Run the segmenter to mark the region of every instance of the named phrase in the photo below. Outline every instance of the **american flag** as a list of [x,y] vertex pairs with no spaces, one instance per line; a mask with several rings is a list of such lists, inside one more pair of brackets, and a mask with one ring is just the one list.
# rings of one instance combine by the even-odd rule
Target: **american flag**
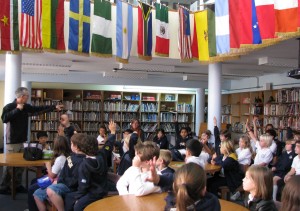
[[179,5],[178,11],[179,15],[179,49],[181,60],[181,62],[191,62],[193,61],[192,57],[191,44],[190,22],[189,15],[189,11],[183,7]]
[[40,49],[42,48],[41,27],[41,0],[22,0],[22,4],[21,25],[21,46],[28,48],[36,49]]

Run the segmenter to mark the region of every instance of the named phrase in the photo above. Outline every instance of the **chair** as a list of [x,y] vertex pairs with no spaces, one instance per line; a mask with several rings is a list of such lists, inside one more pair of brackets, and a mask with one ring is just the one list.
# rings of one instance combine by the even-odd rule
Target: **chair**
[[[108,182],[110,182],[112,184],[116,185],[118,181],[120,178],[120,176],[114,173],[110,172],[107,173],[107,178]],[[112,191],[108,191],[107,197],[111,196],[118,195],[118,191],[114,191],[110,190]]]

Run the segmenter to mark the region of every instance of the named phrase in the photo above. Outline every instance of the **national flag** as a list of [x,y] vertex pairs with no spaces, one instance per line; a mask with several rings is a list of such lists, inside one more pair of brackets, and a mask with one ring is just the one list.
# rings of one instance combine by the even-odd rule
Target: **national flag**
[[151,12],[152,7],[149,5],[142,2],[139,2],[138,11],[138,38],[137,36],[138,54],[139,58],[143,59],[144,60],[151,60],[152,58],[152,10]]
[[275,15],[274,4],[274,0],[255,0],[255,4],[256,8],[257,18],[260,28],[260,32],[262,40],[275,38]]
[[252,0],[252,4],[251,8],[252,12],[252,44],[261,44],[262,42],[262,38],[261,38],[259,22],[258,21],[256,9],[255,0]]
[[197,32],[196,27],[196,23],[195,14],[194,16],[194,26],[193,39],[191,48],[192,54],[193,59],[197,59],[197,60],[199,59],[198,48]]
[[236,49],[240,48],[240,32],[241,28],[240,15],[240,0],[229,0],[229,14],[230,38],[230,48]]
[[183,7],[179,5],[178,7],[179,21],[179,50],[180,54],[181,62],[191,62],[193,61],[192,57],[191,44],[191,37],[190,26],[189,11]]
[[215,9],[214,5],[208,5],[206,10],[200,11],[195,13],[196,26],[198,42],[199,60],[200,61],[209,61],[210,58],[216,56],[216,43],[215,22],[215,15],[214,11]]
[[116,35],[116,60],[119,62],[124,63],[128,63],[129,58],[131,50],[132,42],[133,22],[133,9],[131,5],[127,3],[117,0],[117,14]]
[[45,49],[49,49],[61,51],[65,51],[64,34],[64,0],[55,0],[47,1],[43,0],[42,3],[42,40],[43,48]]
[[111,10],[111,3],[105,0],[94,0],[94,14],[93,18],[92,35],[92,39],[91,52],[96,55],[98,56],[105,57],[111,57],[112,55],[112,31]]
[[285,33],[292,32],[296,32],[298,29],[298,0],[275,0],[274,4],[275,10],[275,18],[276,16],[275,23],[276,23],[275,27],[275,31],[278,32]]
[[5,0],[1,1],[2,5],[0,8],[0,50],[7,51],[18,51],[19,49],[19,38],[18,17],[18,0]]
[[69,42],[68,47],[71,52],[77,52],[85,54],[89,54],[90,44],[90,0],[71,0],[70,2],[69,25]]
[[230,43],[229,24],[229,4],[228,0],[215,0],[215,14],[216,34],[216,42],[217,54],[222,54],[229,53],[230,51]]
[[168,57],[169,55],[169,31],[168,12],[168,7],[164,5],[157,3],[155,4],[156,10],[156,41],[155,54],[161,56]]
[[42,7],[41,0],[22,0],[21,27],[20,41],[21,45],[22,46],[26,48],[37,49],[42,49],[41,27],[41,13]]

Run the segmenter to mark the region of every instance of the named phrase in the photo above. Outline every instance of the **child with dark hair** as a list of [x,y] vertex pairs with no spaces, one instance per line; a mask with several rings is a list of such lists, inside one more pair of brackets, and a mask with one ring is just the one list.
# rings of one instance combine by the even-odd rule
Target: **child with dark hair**
[[176,171],[173,186],[173,192],[169,192],[169,194],[166,199],[167,203],[165,210],[173,210],[174,205],[177,210],[181,211],[186,210],[200,210],[219,211],[221,210],[220,203],[217,197],[210,193],[206,191],[206,174],[203,168],[198,165],[194,163],[189,163],[182,166]]
[[204,168],[207,161],[202,159],[203,158],[199,157],[201,153],[203,146],[201,142],[200,142],[196,139],[191,139],[187,141],[186,146],[186,154],[185,163],[195,163]]
[[120,195],[135,194],[133,195],[140,196],[147,195],[153,193],[161,192],[161,188],[155,185],[151,182],[147,182],[146,179],[150,173],[150,163],[154,157],[159,157],[159,149],[155,143],[151,141],[146,141],[142,143],[138,143],[135,147],[135,156],[132,162],[132,166],[126,170],[122,176],[117,183],[117,188]]
[[50,147],[51,146],[47,145],[48,137],[48,135],[46,131],[38,131],[36,137],[37,135],[37,140],[39,144],[42,144],[44,150],[45,149],[49,149]]
[[272,177],[272,172],[267,167],[255,165],[252,165],[247,171],[244,179],[243,180],[243,189],[248,192],[250,192],[249,197],[248,195],[248,200],[245,201],[245,205],[249,210],[254,211],[262,211],[260,210],[269,211],[277,211],[277,209],[272,198],[272,184],[273,186]]
[[104,145],[104,142],[105,144],[107,138],[106,133],[107,135],[106,127],[103,125],[101,125],[99,129],[99,134],[97,138],[98,144],[99,145]]
[[[58,136],[54,141],[53,152],[53,157],[51,161],[52,162],[45,162],[48,177],[53,181],[56,181],[65,163],[66,159],[70,154],[70,149],[66,137],[62,136]],[[42,210],[46,209],[46,205],[45,202],[47,198],[46,189],[39,188],[38,184],[36,183],[30,186],[28,194],[28,200],[29,210],[33,211],[34,210],[38,210],[36,209]]]
[[65,211],[79,211],[84,210],[85,207],[91,203],[104,197],[107,193],[107,167],[105,159],[104,154],[98,153],[98,143],[96,138],[92,136],[87,136],[86,143],[82,148],[82,150],[86,155],[78,169],[78,186],[77,191],[66,194],[65,200]]
[[160,148],[161,149],[167,149],[169,148],[169,144],[166,134],[165,136],[165,132],[163,128],[162,130],[161,128],[157,130],[157,133],[153,140]]
[[298,175],[293,177],[287,182],[287,183],[283,190],[281,201],[281,207],[280,211],[285,211],[287,210],[292,211],[296,211],[300,210],[300,175]]

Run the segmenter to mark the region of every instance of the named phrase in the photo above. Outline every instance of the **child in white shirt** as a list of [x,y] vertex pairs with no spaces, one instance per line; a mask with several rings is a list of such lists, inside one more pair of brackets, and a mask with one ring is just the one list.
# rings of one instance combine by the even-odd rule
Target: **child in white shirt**
[[205,168],[205,164],[207,163],[207,160],[205,160],[201,157],[200,156],[203,146],[201,142],[199,140],[195,139],[191,139],[186,142],[186,152],[185,163],[189,163],[192,162],[197,164],[203,168]]
[[236,153],[238,156],[238,160],[239,164],[245,165],[249,165],[251,164],[252,152],[252,148],[251,146],[249,137],[245,135],[244,135],[240,137],[239,142],[239,147],[240,148],[236,149]]
[[300,142],[298,139],[295,144],[295,152],[297,155],[298,156],[294,157],[292,164],[291,169],[284,178],[284,182],[286,183],[292,176],[296,175],[300,175]]
[[258,150],[254,160],[254,165],[267,166],[268,166],[271,161],[272,161],[273,157],[272,150],[271,152],[270,148],[269,148],[272,142],[272,136],[265,134],[264,134],[260,136],[260,141],[259,143],[260,149]]
[[132,166],[126,170],[122,177],[121,177],[117,183],[117,189],[120,195],[135,194],[133,195],[140,196],[147,195],[153,193],[161,192],[161,188],[159,186],[155,186],[152,182],[145,181],[150,175],[150,161],[155,157],[159,158],[159,154],[160,148],[153,142],[147,141],[142,143],[138,143],[135,147],[135,156],[132,162]]

